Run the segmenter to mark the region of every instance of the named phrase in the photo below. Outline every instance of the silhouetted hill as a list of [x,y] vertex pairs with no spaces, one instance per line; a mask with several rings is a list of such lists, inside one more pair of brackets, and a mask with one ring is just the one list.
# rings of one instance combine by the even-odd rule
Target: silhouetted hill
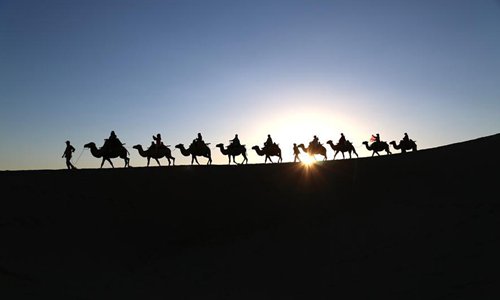
[[298,164],[227,166],[186,166],[155,168],[0,172],[0,185],[3,195],[0,204],[0,298],[5,299],[324,299],[342,298],[441,299],[498,299],[498,254],[500,249],[498,183],[500,134],[474,140],[408,154],[324,162],[308,168]]

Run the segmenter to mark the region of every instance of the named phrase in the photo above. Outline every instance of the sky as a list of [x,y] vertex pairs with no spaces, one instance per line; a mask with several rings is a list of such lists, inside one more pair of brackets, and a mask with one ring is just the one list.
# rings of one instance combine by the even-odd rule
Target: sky
[[[264,163],[264,157],[258,157],[250,147],[263,144],[269,133],[281,147],[284,161],[293,161],[292,143],[308,143],[316,134],[322,143],[331,140],[337,142],[342,132],[353,143],[360,157],[372,156],[361,143],[377,132],[384,141],[400,140],[406,131],[421,150],[500,133],[500,0],[379,0],[226,1],[210,0],[58,0],[0,0],[0,170],[62,169],[66,167],[62,154],[68,139],[76,149],[73,160],[78,168],[97,168],[101,164],[82,145],[93,141],[100,147],[113,129],[130,152],[131,166],[146,166],[146,159],[139,156],[133,145],[150,146],[153,136],[160,132],[165,143],[173,146],[180,143],[188,145],[200,131],[211,147],[214,164],[227,164],[227,158],[214,146],[218,143],[228,144],[236,133],[248,150],[249,163]],[[174,150],[177,165],[190,164],[191,159]],[[328,159],[333,158],[333,151],[327,145]],[[114,159],[115,166],[123,166],[123,160]]]

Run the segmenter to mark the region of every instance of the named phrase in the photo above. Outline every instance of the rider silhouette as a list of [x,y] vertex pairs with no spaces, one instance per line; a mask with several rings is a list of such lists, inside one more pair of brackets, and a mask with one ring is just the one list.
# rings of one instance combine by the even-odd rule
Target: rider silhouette
[[106,140],[105,145],[106,147],[106,144],[109,148],[113,148],[122,146],[122,144],[120,140],[117,137],[114,131],[111,131],[111,133],[108,139]]
[[238,136],[238,134],[235,134],[235,136],[231,141],[230,139],[231,145],[230,143],[229,147],[233,148],[241,146]]
[[199,147],[200,147],[205,144],[202,137],[201,133],[199,133],[198,132],[196,140],[195,138],[193,142],[193,143]]
[[404,143],[408,143],[410,140],[407,133],[404,133],[404,136],[402,140]]
[[380,136],[378,132],[376,135],[373,135],[373,133],[370,139],[371,142],[375,143],[380,142]]
[[63,153],[62,158],[66,158],[66,164],[68,169],[76,169],[76,168],[70,161],[72,157],[72,153],[76,150],[75,149],[70,143],[70,141],[66,141],[66,148]]
[[265,143],[264,141],[264,148],[265,148],[269,147],[273,145],[273,141],[270,135],[271,134],[268,134],[268,138],[267,139]]
[[155,142],[156,147],[159,148],[161,145],[162,144],[161,137],[160,133],[159,133],[155,136],[153,136],[153,139]]
[[315,135],[314,134],[313,140],[310,142],[309,147],[313,148],[311,149],[316,149],[319,145],[320,144],[319,141],[318,137]]
[[341,133],[341,136],[338,142],[338,145],[342,146],[345,145],[346,141],[345,137],[343,133]]

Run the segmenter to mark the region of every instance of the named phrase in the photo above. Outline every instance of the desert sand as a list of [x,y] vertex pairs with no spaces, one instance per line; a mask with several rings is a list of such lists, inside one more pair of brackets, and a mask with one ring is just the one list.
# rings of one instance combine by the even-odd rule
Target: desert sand
[[500,236],[499,158],[500,134],[474,140],[406,154],[322,162],[310,167],[292,163],[233,166],[184,166],[153,168],[16,171],[0,172],[0,299],[375,299],[498,299]]

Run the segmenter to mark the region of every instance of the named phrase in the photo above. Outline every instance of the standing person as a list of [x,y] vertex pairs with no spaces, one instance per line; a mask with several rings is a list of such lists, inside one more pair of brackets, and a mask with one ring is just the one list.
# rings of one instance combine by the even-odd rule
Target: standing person
[[63,153],[62,158],[66,158],[66,164],[68,169],[76,169],[76,168],[70,161],[72,157],[72,153],[76,150],[75,149],[70,143],[70,141],[66,141],[66,148]]
[[301,161],[299,157],[300,152],[298,147],[296,143],[293,144],[294,161],[295,162],[298,160],[300,163]]

